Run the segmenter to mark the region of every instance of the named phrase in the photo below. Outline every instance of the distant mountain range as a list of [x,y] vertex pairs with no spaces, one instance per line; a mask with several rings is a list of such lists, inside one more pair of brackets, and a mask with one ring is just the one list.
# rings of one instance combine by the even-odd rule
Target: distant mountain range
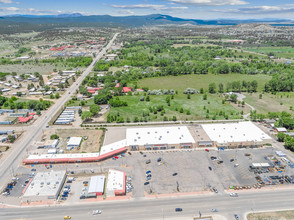
[[129,27],[154,26],[155,25],[233,25],[251,23],[264,23],[276,25],[288,25],[294,26],[294,22],[292,20],[280,19],[260,19],[240,20],[218,19],[212,20],[190,19],[179,18],[167,15],[157,14],[138,16],[121,16],[99,15],[84,16],[84,15],[77,13],[72,14],[48,15],[21,15],[17,14],[0,17],[0,34],[9,34],[26,32],[37,31],[43,31],[48,29],[57,28],[84,27],[120,27],[118,26]]
[[42,16],[34,15],[17,15],[2,16],[2,21],[13,22],[22,22],[33,24],[43,24],[50,23],[54,24],[59,23],[72,23],[70,24],[79,23],[111,23],[119,25],[133,26],[154,25],[184,24],[199,25],[234,25],[242,23],[293,23],[293,21],[284,19],[260,19],[238,20],[221,19],[211,20],[191,19],[187,19],[179,18],[167,15],[155,14],[139,16],[121,16],[99,15],[95,15],[85,16],[79,13],[75,13],[71,14],[49,15],[40,15]]

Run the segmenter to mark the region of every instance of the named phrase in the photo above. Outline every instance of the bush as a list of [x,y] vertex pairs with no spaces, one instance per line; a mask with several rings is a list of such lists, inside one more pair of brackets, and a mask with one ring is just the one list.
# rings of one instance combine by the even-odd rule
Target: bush
[[59,136],[56,134],[54,134],[50,136],[51,141],[52,140],[57,139],[59,139]]

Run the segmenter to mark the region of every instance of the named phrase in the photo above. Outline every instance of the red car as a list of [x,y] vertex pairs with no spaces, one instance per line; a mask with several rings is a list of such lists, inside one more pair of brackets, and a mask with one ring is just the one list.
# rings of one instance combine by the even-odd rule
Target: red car
[[118,159],[120,157],[116,156],[115,155],[115,159]]
[[209,152],[209,149],[205,149],[206,152]]

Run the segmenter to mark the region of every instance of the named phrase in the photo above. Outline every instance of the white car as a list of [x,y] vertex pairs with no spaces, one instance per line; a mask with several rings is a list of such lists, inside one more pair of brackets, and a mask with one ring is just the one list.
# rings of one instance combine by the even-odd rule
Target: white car
[[233,197],[238,197],[238,194],[236,193],[230,193],[230,196]]
[[92,213],[94,215],[101,214],[103,212],[100,210],[93,210]]

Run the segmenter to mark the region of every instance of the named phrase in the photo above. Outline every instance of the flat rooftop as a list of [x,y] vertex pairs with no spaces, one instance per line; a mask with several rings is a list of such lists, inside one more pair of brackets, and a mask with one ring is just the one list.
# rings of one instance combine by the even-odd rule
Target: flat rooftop
[[24,194],[24,197],[46,197],[54,199],[56,198],[62,186],[66,176],[66,171],[52,171],[50,172],[40,172],[36,174],[32,181],[31,181]]
[[107,190],[115,191],[118,190],[124,190],[125,184],[124,185],[125,178],[125,174],[124,172],[112,169],[109,169],[108,179],[107,184]]
[[105,176],[92,176],[90,181],[88,193],[99,193],[99,192],[103,193],[104,191],[105,180]]
[[195,141],[190,132],[186,126],[176,126],[172,127],[157,127],[135,128],[129,128],[126,133],[127,143],[128,146],[135,145],[139,145],[160,144],[170,144],[191,143],[195,143]]
[[272,140],[272,138],[268,136],[265,132],[260,129],[250,121],[246,121],[248,122],[229,123],[223,124],[203,124],[201,125],[204,130],[212,141],[215,141],[221,144],[223,144],[231,142],[262,142],[265,140]]

